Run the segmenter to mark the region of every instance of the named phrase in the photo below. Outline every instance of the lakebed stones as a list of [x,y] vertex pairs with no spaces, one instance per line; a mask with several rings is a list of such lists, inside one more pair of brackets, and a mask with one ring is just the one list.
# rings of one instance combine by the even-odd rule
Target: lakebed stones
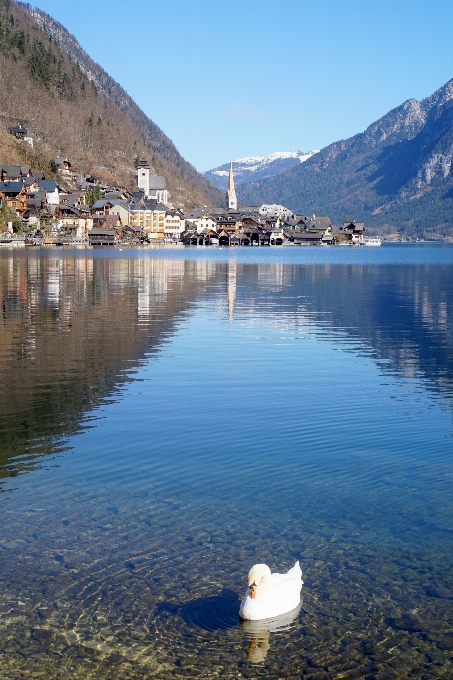
[[[249,640],[230,611],[204,612],[202,603],[225,588],[241,596],[244,575],[239,566],[250,561],[250,541],[266,545],[266,533],[257,533],[263,517],[250,530],[239,513],[230,523],[228,540],[221,540],[222,513],[214,507],[202,516],[203,530],[197,527],[199,509],[185,509],[193,540],[187,541],[180,525],[180,506],[173,512],[167,505],[162,509],[167,525],[167,541],[177,559],[168,559],[169,549],[161,539],[159,522],[146,524],[140,533],[127,513],[104,513],[100,507],[93,507],[97,522],[63,509],[71,521],[63,527],[59,520],[48,524],[45,552],[34,540],[27,545],[26,560],[22,549],[0,551],[0,573],[3,582],[0,597],[2,611],[10,611],[7,625],[0,624],[0,646],[14,663],[11,677],[31,677],[32,673],[43,673],[53,680],[118,680],[155,678],[161,680],[208,677],[254,679],[258,677],[276,679],[343,677],[398,678],[453,677],[451,660],[452,630],[445,626],[453,606],[440,586],[451,587],[441,559],[429,562],[429,573],[438,576],[427,579],[428,563],[415,554],[380,554],[340,536],[322,538],[322,533],[298,531],[298,537],[304,542],[304,609],[294,627],[277,635],[269,634],[268,647],[257,665],[250,659]],[[289,551],[294,531],[278,538],[278,527],[269,527],[274,541],[262,558],[272,561],[273,555]],[[102,529],[106,516],[124,519],[110,535]],[[13,517],[11,529],[23,537],[21,523]],[[432,585],[442,597],[425,592]],[[37,530],[28,518],[30,534]],[[78,574],[64,567],[75,564]],[[64,561],[56,561],[54,556],[64,556]]]

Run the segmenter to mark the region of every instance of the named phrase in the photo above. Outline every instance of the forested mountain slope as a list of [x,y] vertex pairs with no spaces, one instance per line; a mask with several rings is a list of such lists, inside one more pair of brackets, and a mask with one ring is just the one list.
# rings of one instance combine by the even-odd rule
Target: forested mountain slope
[[[156,173],[165,175],[173,200],[182,202],[187,206],[202,203],[217,205],[224,197],[179,154],[174,145],[165,135],[140,109],[120,86],[82,50],[74,37],[46,14],[27,5],[9,0],[0,0],[0,163],[6,164],[21,161],[32,164],[36,169],[49,170],[50,160],[58,154],[69,155],[76,170],[89,170],[101,180],[130,186],[134,186],[134,159],[142,154],[146,155]],[[33,134],[35,141],[35,151],[18,142],[13,147],[5,142],[8,126],[22,122]]]
[[409,100],[369,126],[365,132],[332,144],[305,162],[274,177],[240,186],[237,191],[239,199],[248,205],[277,202],[299,212],[329,215],[335,223],[340,223],[346,214],[351,219],[359,219],[385,232],[396,228],[407,234],[435,234],[453,235],[453,79],[423,101]]

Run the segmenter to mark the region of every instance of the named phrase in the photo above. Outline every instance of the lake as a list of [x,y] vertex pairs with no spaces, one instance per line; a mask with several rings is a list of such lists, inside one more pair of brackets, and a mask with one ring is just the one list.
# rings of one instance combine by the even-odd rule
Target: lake
[[[373,248],[163,248],[0,251],[1,322],[0,327],[0,679],[35,677],[108,680],[132,678],[240,678],[373,679],[453,677],[453,245],[397,244]],[[271,625],[239,622],[238,611],[251,565],[265,561],[273,571],[285,571],[300,559],[304,581],[301,610]]]

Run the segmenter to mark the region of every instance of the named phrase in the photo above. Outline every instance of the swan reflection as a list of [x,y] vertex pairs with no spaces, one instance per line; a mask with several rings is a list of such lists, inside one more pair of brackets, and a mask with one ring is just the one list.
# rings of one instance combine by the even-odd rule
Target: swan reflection
[[301,600],[299,605],[291,611],[271,619],[265,619],[257,621],[241,620],[241,628],[248,643],[246,651],[248,661],[254,664],[262,663],[265,659],[270,648],[271,633],[277,634],[285,632],[294,627],[303,604]]

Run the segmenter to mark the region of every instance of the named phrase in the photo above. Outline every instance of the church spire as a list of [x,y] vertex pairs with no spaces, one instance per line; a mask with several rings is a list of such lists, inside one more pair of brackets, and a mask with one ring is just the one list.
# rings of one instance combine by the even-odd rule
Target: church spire
[[233,192],[234,192],[235,188],[234,187],[234,181],[233,170],[232,161],[230,161],[230,166],[228,184],[228,193]]
[[228,209],[237,210],[237,199],[234,185],[234,181],[232,161],[230,161],[230,168],[229,172],[228,185],[226,197],[227,205]]

